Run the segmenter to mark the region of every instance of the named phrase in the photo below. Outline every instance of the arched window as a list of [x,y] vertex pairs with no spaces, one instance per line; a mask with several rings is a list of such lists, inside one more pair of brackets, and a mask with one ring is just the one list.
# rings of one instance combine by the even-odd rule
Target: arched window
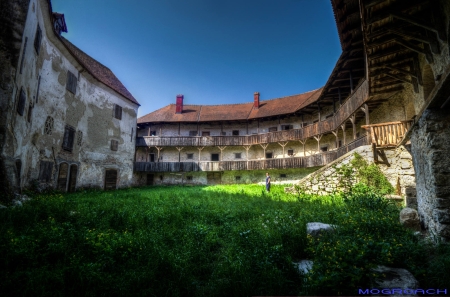
[[427,100],[432,91],[435,86],[435,79],[432,68],[431,67],[429,64],[425,64],[425,65],[423,68],[423,83],[424,97],[425,101]]

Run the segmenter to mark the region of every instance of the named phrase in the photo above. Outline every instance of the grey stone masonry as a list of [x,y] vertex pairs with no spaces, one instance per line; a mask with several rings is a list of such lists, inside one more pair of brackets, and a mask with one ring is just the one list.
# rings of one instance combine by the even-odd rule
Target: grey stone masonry
[[418,125],[414,129],[411,137],[412,149],[412,153],[416,175],[417,185],[417,199],[419,215],[423,225],[433,235],[445,241],[450,241],[450,155],[448,151],[450,147],[450,114],[448,110],[440,109],[442,110],[426,110],[418,121]]

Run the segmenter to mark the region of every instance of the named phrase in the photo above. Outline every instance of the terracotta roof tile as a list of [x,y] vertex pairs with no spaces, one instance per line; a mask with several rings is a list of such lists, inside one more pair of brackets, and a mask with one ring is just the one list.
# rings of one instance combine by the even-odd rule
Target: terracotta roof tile
[[111,70],[94,59],[85,53],[62,36],[59,36],[61,40],[71,53],[84,68],[92,75],[98,80],[123,96],[132,102],[140,105],[137,101],[125,87],[118,79]]
[[175,104],[169,105],[139,118],[137,123],[158,122],[198,122],[221,121],[244,120],[261,118],[293,113],[306,106],[317,101],[322,92],[323,87],[306,93],[269,100],[261,101],[258,109],[253,109],[253,102],[238,104],[214,105],[184,105],[182,114],[175,114]]

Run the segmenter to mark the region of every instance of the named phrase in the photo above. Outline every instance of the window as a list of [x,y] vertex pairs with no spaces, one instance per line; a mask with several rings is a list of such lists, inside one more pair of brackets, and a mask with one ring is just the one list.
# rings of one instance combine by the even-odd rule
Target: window
[[54,127],[54,121],[52,117],[48,116],[45,123],[44,132],[47,135],[52,135],[53,125]]
[[235,179],[236,181],[240,181],[241,180],[241,176],[235,176]]
[[289,149],[288,152],[288,156],[293,156],[294,154],[294,150],[293,149]]
[[187,155],[187,159],[193,159],[193,153],[188,153]]
[[193,176],[186,176],[187,181],[192,181],[193,180]]
[[277,127],[271,127],[267,130],[270,132],[276,132],[277,131]]
[[221,132],[221,136],[226,136],[226,132]]
[[117,151],[118,149],[118,141],[116,140],[111,140],[111,142],[110,147],[112,151]]
[[328,147],[324,146],[325,147],[320,147],[321,152],[325,152],[328,151]]
[[189,131],[189,136],[197,136],[197,131]]
[[122,118],[122,107],[116,104],[114,106],[114,117],[117,119],[121,120]]
[[38,24],[35,37],[34,43],[34,47],[36,51],[37,54],[39,55],[40,48],[42,36],[42,32],[40,28],[39,24]]
[[23,87],[22,87],[19,94],[19,98],[17,106],[17,111],[21,117],[22,116],[23,116],[26,100],[26,95],[24,90]]
[[202,134],[202,136],[210,136],[210,132],[208,131],[203,131]]
[[217,153],[215,154],[211,154],[211,161],[219,161],[219,154]]
[[47,161],[41,161],[40,163],[39,180],[42,182],[50,182],[51,180],[52,173],[53,167],[53,162]]
[[239,130],[233,130],[232,133],[233,136],[239,136]]
[[273,153],[271,152],[267,153],[266,154],[266,159],[270,159],[273,158]]
[[77,82],[77,77],[70,71],[69,70],[67,74],[66,89],[69,91],[74,94],[76,94]]
[[235,153],[235,158],[237,159],[241,159],[241,153]]
[[288,176],[285,174],[280,174],[280,178],[285,178]]
[[65,131],[62,146],[62,148],[67,151],[72,152],[74,142],[75,130],[74,128],[68,125],[65,126]]
[[117,177],[117,170],[115,169],[107,169],[105,172],[105,190],[116,189]]
[[82,131],[77,131],[77,145],[80,146],[81,146],[82,142],[82,139],[83,135]]
[[31,120],[33,108],[32,104],[30,102],[28,111],[27,116],[27,120],[30,124],[31,122]]
[[289,130],[293,129],[293,125],[282,125],[281,128],[281,130]]
[[27,43],[27,39],[28,39],[26,36],[23,49],[22,53],[22,57],[20,66],[20,70],[19,73],[22,74],[23,65],[25,56],[26,49]]
[[163,181],[163,175],[160,175],[159,177],[160,181]]
[[132,128],[131,131],[130,138],[130,142],[133,142],[133,138],[134,128]]
[[150,131],[150,136],[156,136],[156,131]]

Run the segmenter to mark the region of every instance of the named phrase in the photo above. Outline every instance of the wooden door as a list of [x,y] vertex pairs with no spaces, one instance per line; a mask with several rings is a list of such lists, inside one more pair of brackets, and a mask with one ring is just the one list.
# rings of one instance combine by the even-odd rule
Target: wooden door
[[74,192],[76,188],[77,172],[77,165],[71,165],[70,168],[68,182],[68,192]]
[[154,183],[154,174],[147,174],[147,185],[153,185]]
[[59,166],[59,171],[58,175],[57,188],[62,191],[66,191],[67,189],[67,179],[69,167],[67,163],[61,163]]
[[208,172],[207,175],[207,184],[221,184],[221,173],[219,172]]
[[117,177],[117,170],[115,169],[107,169],[105,173],[105,190],[116,189]]

